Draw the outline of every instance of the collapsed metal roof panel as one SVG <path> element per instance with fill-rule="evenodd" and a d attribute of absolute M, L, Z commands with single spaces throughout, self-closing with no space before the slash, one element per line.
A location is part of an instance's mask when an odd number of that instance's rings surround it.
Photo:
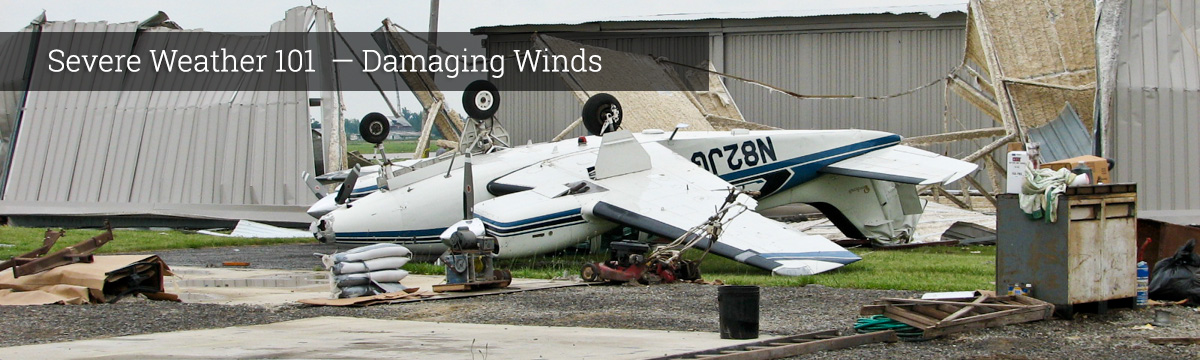
<path fill-rule="evenodd" d="M 124 91 L 30 91 L 26 95 L 26 107 L 21 119 L 0 209 L 3 215 L 145 215 L 224 219 L 251 219 L 267 221 L 301 223 L 309 220 L 303 210 L 313 199 L 298 175 L 303 171 L 314 172 L 314 153 L 306 91 L 260 91 L 254 85 L 286 81 L 271 71 L 247 74 L 239 79 L 227 77 L 200 77 L 200 81 L 225 81 L 237 84 L 216 84 L 226 91 L 155 91 L 176 88 L 170 81 L 187 81 L 180 77 L 126 77 L 108 72 L 77 81 L 114 81 L 124 84 Z M 69 48 L 80 53 L 96 53 L 98 48 L 165 49 L 164 41 L 209 41 L 193 44 L 225 47 L 242 54 L 271 45 L 281 37 L 239 35 L 147 37 L 135 43 L 139 23 L 108 24 L 64 21 L 45 23 L 40 30 L 50 32 L 102 33 L 103 42 L 72 41 Z M 273 25 L 270 32 L 305 32 L 317 13 L 315 7 L 298 7 L 288 11 L 284 20 Z M 199 31 L 152 27 L 142 33 L 183 33 Z M 0 109 L 9 108 L 11 93 L 0 97 Z"/>
<path fill-rule="evenodd" d="M 526 20 L 492 24 L 473 29 L 473 31 L 487 32 L 489 28 L 495 28 L 519 26 L 576 25 L 592 24 L 608 22 L 650 22 L 737 19 L 793 18 L 842 15 L 911 14 L 923 14 L 932 18 L 936 18 L 947 13 L 967 11 L 967 0 L 897 0 L 881 4 L 877 2 L 860 5 L 852 2 L 815 3 L 811 2 L 723 2 L 706 4 L 700 3 L 689 3 L 685 11 L 665 13 L 652 13 L 629 15 L 624 14 L 605 16 L 591 13 L 574 18 L 563 19 L 560 14 L 542 19 Z"/>

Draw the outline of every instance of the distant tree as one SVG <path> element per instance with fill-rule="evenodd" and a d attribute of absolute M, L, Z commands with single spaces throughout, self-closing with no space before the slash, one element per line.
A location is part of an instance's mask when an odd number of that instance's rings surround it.
<path fill-rule="evenodd" d="M 344 120 L 344 126 L 346 134 L 359 134 L 359 130 L 360 120 L 358 119 L 352 119 L 348 118 Z"/>
<path fill-rule="evenodd" d="M 407 108 L 401 108 L 401 116 L 415 129 L 421 129 L 421 123 L 423 119 L 422 115 L 422 111 L 411 111 Z"/>

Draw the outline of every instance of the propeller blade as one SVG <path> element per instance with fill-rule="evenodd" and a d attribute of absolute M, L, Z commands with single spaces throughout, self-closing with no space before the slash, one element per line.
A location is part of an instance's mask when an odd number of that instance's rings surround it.
<path fill-rule="evenodd" d="M 346 180 L 342 184 L 335 198 L 335 202 L 340 205 L 345 203 L 353 191 L 360 173 L 357 167 L 347 175 Z"/>
<path fill-rule="evenodd" d="M 318 180 L 306 171 L 302 172 L 302 173 L 302 178 L 306 185 L 309 189 L 316 196 L 318 200 L 328 195 L 324 187 L 317 181 Z"/>
<path fill-rule="evenodd" d="M 463 169 L 464 173 L 463 200 L 464 221 L 473 218 L 473 207 L 474 203 L 473 186 L 473 181 L 472 162 L 469 152 L 466 156 Z"/>

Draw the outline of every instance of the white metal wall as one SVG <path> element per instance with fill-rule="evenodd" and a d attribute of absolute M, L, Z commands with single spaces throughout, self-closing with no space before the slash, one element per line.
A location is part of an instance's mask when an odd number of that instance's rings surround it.
<path fill-rule="evenodd" d="M 1197 52 L 1200 18 L 1200 6 L 1195 1 L 1173 0 L 1169 1 L 1127 1 L 1125 16 L 1129 24 L 1122 27 L 1117 67 L 1117 82 L 1114 119 L 1110 119 L 1111 156 L 1116 160 L 1114 181 L 1139 183 L 1139 207 L 1144 210 L 1200 210 L 1200 138 L 1200 63 Z"/>
<path fill-rule="evenodd" d="M 315 171 L 307 91 L 237 91 L 282 81 L 274 72 L 264 72 L 237 84 L 218 84 L 223 91 L 146 91 L 152 88 L 173 88 L 161 76 L 152 84 L 126 84 L 126 91 L 30 91 L 20 124 L 9 176 L 0 206 L 0 215 L 151 215 L 289 222 L 308 221 L 303 209 L 314 200 L 300 178 L 301 171 Z M 137 24 L 79 23 L 68 21 L 45 24 L 44 31 L 105 33 L 106 48 L 132 47 Z M 231 53 L 250 53 L 272 41 L 272 37 L 230 35 L 203 37 L 230 49 Z M 296 8 L 282 21 L 272 26 L 271 32 L 304 32 L 312 19 L 311 8 Z M 72 42 L 78 53 L 101 44 Z M 162 48 L 166 45 L 141 41 L 135 47 Z M 166 32 L 179 30 L 153 28 L 145 32 Z M 115 81 L 98 75 L 90 81 Z"/>

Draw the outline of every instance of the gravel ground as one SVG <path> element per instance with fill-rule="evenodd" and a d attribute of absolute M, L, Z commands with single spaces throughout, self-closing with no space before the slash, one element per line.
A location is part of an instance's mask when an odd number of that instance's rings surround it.
<path fill-rule="evenodd" d="M 74 306 L 0 307 L 0 346 L 8 346 L 170 331 L 258 324 L 321 316 L 346 316 L 367 318 L 505 324 L 705 331 L 716 331 L 718 326 L 717 287 L 712 285 L 671 284 L 652 286 L 617 285 L 563 288 L 474 298 L 355 308 L 311 307 L 296 304 L 272 308 L 158 302 L 139 299 L 126 299 L 116 304 Z M 819 353 L 805 358 L 838 359 L 878 358 L 1033 359 L 1200 359 L 1200 345 L 1150 345 L 1148 337 L 1200 337 L 1200 314 L 1188 307 L 1165 307 L 1174 314 L 1173 325 L 1147 330 L 1133 329 L 1152 320 L 1154 310 L 1115 309 L 1103 315 L 1083 315 L 1072 321 L 1061 319 L 978 330 L 929 341 L 876 344 Z M 760 331 L 764 336 L 785 335 L 828 329 L 850 331 L 860 306 L 882 297 L 910 297 L 918 292 L 841 289 L 813 285 L 799 288 L 762 288 Z M 313 253 L 329 253 L 338 250 L 334 246 L 316 244 L 167 251 L 157 253 L 173 266 L 204 266 L 229 261 L 246 261 L 256 268 L 311 270 L 319 264 Z"/>

